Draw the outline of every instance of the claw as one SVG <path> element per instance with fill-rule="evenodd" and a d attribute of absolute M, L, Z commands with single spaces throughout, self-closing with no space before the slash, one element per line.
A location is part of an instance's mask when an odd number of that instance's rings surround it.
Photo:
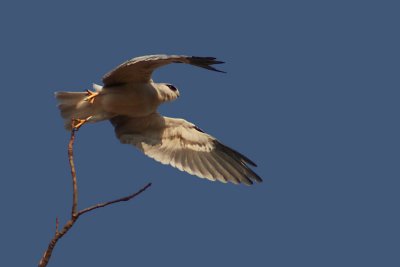
<path fill-rule="evenodd" d="M 94 92 L 89 90 L 86 90 L 88 96 L 84 98 L 84 101 L 87 101 L 91 103 L 92 105 L 94 102 L 94 98 L 99 94 L 98 92 Z"/>
<path fill-rule="evenodd" d="M 79 130 L 79 128 L 89 121 L 93 116 L 90 116 L 85 119 L 73 119 L 73 128 L 75 131 Z"/>

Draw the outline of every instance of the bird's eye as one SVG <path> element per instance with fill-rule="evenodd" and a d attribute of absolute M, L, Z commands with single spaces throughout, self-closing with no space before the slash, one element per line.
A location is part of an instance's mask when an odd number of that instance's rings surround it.
<path fill-rule="evenodd" d="M 177 88 L 174 86 L 170 84 L 165 84 L 173 91 L 177 91 Z"/>

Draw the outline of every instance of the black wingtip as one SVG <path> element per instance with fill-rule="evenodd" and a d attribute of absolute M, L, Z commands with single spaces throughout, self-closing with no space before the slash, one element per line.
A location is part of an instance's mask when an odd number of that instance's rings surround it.
<path fill-rule="evenodd" d="M 219 147 L 228 154 L 236 158 L 241 160 L 248 164 L 249 164 L 254 167 L 257 167 L 256 163 L 255 163 L 247 157 L 235 150 L 223 144 L 218 141 L 217 140 L 214 144 Z"/>
<path fill-rule="evenodd" d="M 215 68 L 210 66 L 206 67 L 202 67 L 216 72 L 225 73 L 226 73 L 226 72 Z"/>
<path fill-rule="evenodd" d="M 210 70 L 222 73 L 226 73 L 225 71 L 219 70 L 211 66 L 212 65 L 219 64 L 223 64 L 226 62 L 216 60 L 216 58 L 214 57 L 205 57 L 193 56 L 188 58 L 190 63 L 191 64 L 200 67 Z"/>
<path fill-rule="evenodd" d="M 214 70 L 214 71 L 226 74 L 227 72 L 221 70 L 215 69 Z"/>
<path fill-rule="evenodd" d="M 216 149 L 215 150 L 219 157 L 226 161 L 226 163 L 238 171 L 241 175 L 237 176 L 238 183 L 243 183 L 247 185 L 251 185 L 255 182 L 260 183 L 263 181 L 261 177 L 252 170 L 247 164 L 251 165 L 256 167 L 256 164 L 242 154 L 230 148 L 215 140 L 214 143 Z"/>

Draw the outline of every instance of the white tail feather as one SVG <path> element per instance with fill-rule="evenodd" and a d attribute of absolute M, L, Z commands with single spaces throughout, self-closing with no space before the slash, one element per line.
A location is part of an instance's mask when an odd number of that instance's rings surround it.
<path fill-rule="evenodd" d="M 101 120 L 106 119 L 106 115 L 103 111 L 101 107 L 101 103 L 95 99 L 93 103 L 84 99 L 88 96 L 87 92 L 56 92 L 55 96 L 59 103 L 58 108 L 60 109 L 61 115 L 64 120 L 64 126 L 66 130 L 71 130 L 71 119 L 85 119 L 90 116 L 94 116 L 89 120 L 92 122 Z M 101 91 L 101 86 L 97 85 L 93 85 L 93 87 L 97 92 Z"/>

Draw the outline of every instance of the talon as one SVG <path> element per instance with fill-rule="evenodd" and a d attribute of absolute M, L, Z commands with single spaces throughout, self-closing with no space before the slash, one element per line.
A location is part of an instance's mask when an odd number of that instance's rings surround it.
<path fill-rule="evenodd" d="M 90 116 L 85 119 L 73 119 L 73 129 L 77 131 L 82 126 L 90 120 L 93 116 Z"/>
<path fill-rule="evenodd" d="M 100 93 L 96 92 L 93 92 L 89 90 L 86 90 L 88 96 L 84 98 L 84 101 L 87 101 L 91 103 L 92 105 L 94 102 L 94 98 Z"/>

